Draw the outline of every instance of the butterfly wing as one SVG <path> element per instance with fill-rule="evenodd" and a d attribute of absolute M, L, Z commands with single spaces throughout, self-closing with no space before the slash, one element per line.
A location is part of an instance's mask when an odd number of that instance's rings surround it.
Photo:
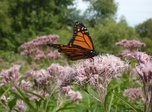
<path fill-rule="evenodd" d="M 57 49 L 58 49 L 59 52 L 62 52 L 66 54 L 69 59 L 74 61 L 75 60 L 87 58 L 84 53 L 85 51 L 86 50 L 74 47 L 70 47 L 67 45 L 53 44 L 48 44 L 48 46 L 53 47 Z"/>
<path fill-rule="evenodd" d="M 94 51 L 94 46 L 91 38 L 87 29 L 82 23 L 76 22 L 74 28 L 74 32 L 73 37 L 68 44 L 68 45 L 52 44 L 48 44 L 48 46 L 52 47 L 57 48 L 59 52 L 62 52 L 66 54 L 70 59 L 70 60 L 74 60 L 83 59 L 90 58 L 98 54 Z"/>
<path fill-rule="evenodd" d="M 91 38 L 87 29 L 82 23 L 76 22 L 74 28 L 74 32 L 73 37 L 68 44 L 68 46 L 73 47 L 77 47 L 82 49 L 93 50 L 94 50 L 94 46 Z"/>

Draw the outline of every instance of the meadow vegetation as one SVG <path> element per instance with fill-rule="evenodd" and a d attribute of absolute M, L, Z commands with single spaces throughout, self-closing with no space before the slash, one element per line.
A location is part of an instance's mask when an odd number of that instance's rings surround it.
<path fill-rule="evenodd" d="M 85 0 L 91 4 L 83 15 L 81 15 L 79 10 L 76 9 L 76 3 L 72 0 L 35 0 L 12 0 L 0 0 L 0 14 L 1 18 L 0 29 L 0 104 L 0 112 L 31 112 L 35 111 L 40 112 L 86 112 L 84 111 L 94 112 L 148 112 L 152 111 L 152 62 L 151 58 L 152 52 L 152 38 L 152 20 L 151 18 L 140 24 L 134 27 L 130 27 L 123 16 L 120 21 L 116 22 L 116 14 L 118 6 L 113 0 L 98 0 L 94 1 L 90 0 Z M 84 59 L 76 61 L 70 61 L 65 55 L 60 53 L 55 49 L 49 47 L 45 44 L 52 43 L 67 44 L 73 35 L 73 26 L 76 21 L 82 22 L 87 28 L 92 38 L 95 50 L 100 54 L 90 59 Z"/>

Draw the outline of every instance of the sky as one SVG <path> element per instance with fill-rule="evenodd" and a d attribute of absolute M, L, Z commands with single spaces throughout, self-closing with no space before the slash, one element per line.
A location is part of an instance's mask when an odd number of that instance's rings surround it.
<path fill-rule="evenodd" d="M 133 27 L 139 24 L 144 22 L 145 21 L 150 18 L 152 18 L 152 0 L 115 0 L 115 1 L 118 5 L 117 16 L 118 20 L 117 18 L 118 21 L 122 16 L 125 17 L 126 20 L 130 27 L 131 26 Z M 82 12 L 85 11 L 85 8 L 86 10 L 89 4 L 84 2 L 81 1 L 83 0 L 76 0 L 78 4 L 78 9 L 82 10 Z"/>

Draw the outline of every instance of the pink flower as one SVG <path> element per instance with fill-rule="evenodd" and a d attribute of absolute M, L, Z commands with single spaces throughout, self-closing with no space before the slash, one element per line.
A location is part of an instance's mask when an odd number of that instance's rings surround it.
<path fill-rule="evenodd" d="M 14 66 L 7 70 L 2 70 L 0 74 L 0 84 L 1 82 L 0 86 L 4 86 L 10 84 L 15 84 L 16 85 L 20 78 L 21 77 L 19 72 L 20 66 L 18 65 L 14 65 Z"/>
<path fill-rule="evenodd" d="M 141 63 L 137 66 L 135 67 L 137 68 L 135 68 L 137 72 L 141 78 L 144 82 L 149 82 L 147 83 L 152 84 L 152 61 L 150 61 L 146 63 Z"/>
<path fill-rule="evenodd" d="M 146 43 L 139 42 L 141 41 L 133 40 L 129 40 L 125 39 L 121 41 L 116 43 L 117 46 L 120 46 L 124 48 L 131 49 L 135 49 L 147 46 L 144 44 Z"/>
<path fill-rule="evenodd" d="M 62 58 L 62 57 L 58 51 L 59 50 L 54 50 L 56 51 L 50 52 L 47 54 L 47 57 L 51 59 Z"/>
<path fill-rule="evenodd" d="M 24 90 L 30 90 L 32 86 L 31 82 L 29 81 L 22 80 L 19 84 L 18 82 L 19 87 Z"/>
<path fill-rule="evenodd" d="M 2 100 L 6 102 L 7 102 L 8 98 L 4 95 L 3 94 L 0 98 L 0 102 Z"/>
<path fill-rule="evenodd" d="M 49 96 L 49 94 L 42 90 L 43 91 L 37 90 L 35 90 L 32 92 L 38 95 L 39 95 L 44 98 L 48 96 Z M 35 101 L 39 101 L 41 99 L 39 97 L 33 94 L 27 93 L 29 94 L 27 94 L 30 100 Z"/>
<path fill-rule="evenodd" d="M 145 64 L 151 60 L 151 56 L 148 55 L 148 54 L 141 52 L 136 52 L 134 56 L 134 60 L 135 59 L 140 63 L 144 63 Z"/>
<path fill-rule="evenodd" d="M 70 92 L 69 90 L 67 94 L 72 101 L 81 100 L 82 98 L 81 93 L 78 91 L 74 92 L 76 91 L 70 90 Z"/>
<path fill-rule="evenodd" d="M 97 56 L 92 59 L 81 60 L 81 62 L 78 62 L 74 67 L 75 71 L 76 69 L 76 74 L 75 79 L 76 81 L 82 83 L 82 82 L 92 84 L 90 85 L 102 84 L 103 86 L 107 84 L 112 78 L 115 78 L 129 66 L 119 58 L 112 55 L 107 55 L 105 56 Z"/>
<path fill-rule="evenodd" d="M 131 89 L 127 89 L 124 91 L 124 95 L 127 96 L 128 96 L 129 101 L 132 101 L 138 98 L 142 100 L 144 99 L 143 96 L 143 94 L 140 88 L 129 88 Z"/>
<path fill-rule="evenodd" d="M 43 69 L 42 69 L 38 71 L 36 71 L 35 78 L 35 79 L 38 84 L 46 86 L 46 85 L 50 84 L 50 81 L 49 80 L 51 76 L 49 75 L 51 74 L 47 73 L 49 72 Z"/>
<path fill-rule="evenodd" d="M 19 111 L 20 112 L 26 112 L 27 106 L 22 100 L 18 100 L 15 106 L 15 109 Z"/>
<path fill-rule="evenodd" d="M 50 76 L 54 77 L 59 76 L 62 72 L 63 70 L 64 72 L 64 67 L 58 64 L 51 64 L 47 69 L 50 75 Z"/>
<path fill-rule="evenodd" d="M 62 93 L 60 94 L 64 94 L 63 93 L 68 97 L 71 98 L 69 99 L 73 101 L 80 100 L 82 99 L 82 96 L 80 92 L 78 91 L 74 92 L 76 91 L 73 91 L 71 86 L 65 86 L 67 87 L 62 87 Z"/>
<path fill-rule="evenodd" d="M 24 79 L 25 78 L 29 78 L 30 80 L 35 78 L 36 71 L 32 70 L 30 70 L 26 72 L 23 74 Z"/>
<path fill-rule="evenodd" d="M 44 36 L 36 37 L 38 38 L 31 40 L 33 41 L 27 42 L 25 43 L 20 46 L 20 47 L 22 51 L 20 54 L 23 56 L 35 56 L 35 58 L 33 59 L 38 60 L 48 57 L 48 54 L 47 49 L 46 49 L 42 51 L 42 49 L 45 45 L 46 47 L 49 42 L 49 44 L 52 43 L 52 44 L 57 42 L 57 39 L 60 37 L 57 35 L 47 35 L 49 36 Z M 56 56 L 59 57 L 59 54 L 57 52 L 53 52 L 55 53 L 51 55 L 55 55 L 51 58 L 53 58 Z"/>
<path fill-rule="evenodd" d="M 68 66 L 62 66 L 58 64 L 52 64 L 48 69 L 48 71 L 51 77 L 55 78 L 56 81 L 58 85 L 63 86 L 69 85 L 70 81 L 73 80 L 75 72 L 76 71 L 72 70 L 74 69 Z"/>
<path fill-rule="evenodd" d="M 128 59 L 134 59 L 141 63 L 147 63 L 150 59 L 151 61 L 151 57 L 145 53 L 144 52 L 132 51 L 128 50 L 124 50 L 120 55 L 122 57 L 124 57 Z"/>
<path fill-rule="evenodd" d="M 142 52 L 138 52 L 138 49 L 137 48 L 145 47 L 146 46 L 145 44 L 138 41 L 132 40 L 133 41 L 124 40 L 122 41 L 117 43 L 116 45 L 121 46 L 128 49 L 127 51 L 125 50 L 122 54 L 121 52 L 121 56 L 131 59 L 133 59 L 137 60 L 138 64 L 133 70 L 137 72 L 141 79 L 142 84 L 140 81 L 137 82 L 143 86 L 145 101 L 144 111 L 147 112 L 145 111 L 150 111 L 151 107 L 151 101 L 152 103 L 151 96 L 152 98 L 152 94 L 151 90 L 152 91 L 151 87 L 152 83 L 152 63 L 151 56 L 147 55 L 147 54 Z M 141 98 L 142 96 L 142 94 L 139 89 L 129 89 L 131 90 L 126 90 L 125 93 L 126 94 L 129 96 L 129 100 L 131 101 L 135 99 L 136 98 Z M 134 75 L 133 79 L 136 80 Z"/>
<path fill-rule="evenodd" d="M 49 43 L 53 43 L 51 44 L 55 43 L 56 43 L 56 42 L 59 37 L 58 35 L 47 35 L 49 36 L 44 36 L 36 37 L 38 38 L 31 40 L 33 41 L 27 42 L 25 43 L 20 46 L 21 49 L 23 50 L 27 49 L 26 50 L 32 49 L 39 46 L 45 45 Z"/>
<path fill-rule="evenodd" d="M 39 49 L 36 49 L 35 54 L 36 52 L 36 55 L 34 59 L 37 60 L 39 60 L 46 57 L 43 51 Z"/>
<path fill-rule="evenodd" d="M 145 53 L 136 51 L 124 50 L 125 51 L 121 54 L 124 58 L 125 57 L 129 59 L 133 59 L 137 60 L 138 64 L 135 68 L 135 69 L 140 77 L 141 77 L 142 80 L 146 82 L 150 82 L 152 78 L 152 63 L 151 56 L 150 56 Z"/>
<path fill-rule="evenodd" d="M 129 59 L 135 59 L 134 53 L 135 54 L 134 52 L 137 52 L 135 51 L 131 51 L 127 49 L 128 50 L 123 50 L 122 53 L 119 54 L 120 57 L 123 57 Z"/>
<path fill-rule="evenodd" d="M 62 86 L 66 86 L 70 84 L 71 81 L 73 81 L 75 73 L 75 70 L 72 68 L 68 66 L 66 66 L 65 65 L 64 70 L 60 75 L 57 80 L 58 84 Z"/>

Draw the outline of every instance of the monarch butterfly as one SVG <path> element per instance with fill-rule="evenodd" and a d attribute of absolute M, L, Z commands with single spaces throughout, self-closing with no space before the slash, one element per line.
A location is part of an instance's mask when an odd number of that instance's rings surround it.
<path fill-rule="evenodd" d="M 51 47 L 57 48 L 59 52 L 65 53 L 69 59 L 73 61 L 76 60 L 82 59 L 91 58 L 97 55 L 96 51 L 94 50 L 94 46 L 91 38 L 87 29 L 82 23 L 76 22 L 74 26 L 74 31 L 73 38 L 69 41 L 68 45 L 52 44 L 46 44 Z"/>

